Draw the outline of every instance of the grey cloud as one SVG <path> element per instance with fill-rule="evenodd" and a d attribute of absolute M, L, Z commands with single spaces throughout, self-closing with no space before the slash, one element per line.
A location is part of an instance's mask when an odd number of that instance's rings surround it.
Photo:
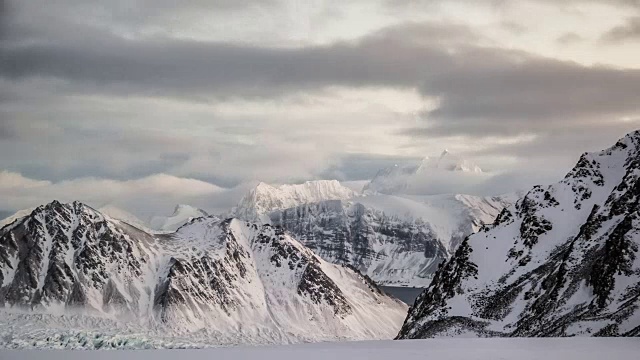
<path fill-rule="evenodd" d="M 426 98 L 438 100 L 435 108 L 426 112 L 416 127 L 402 133 L 417 143 L 429 138 L 459 136 L 471 141 L 492 136 L 536 135 L 538 140 L 518 146 L 499 146 L 480 155 L 489 156 L 506 151 L 524 159 L 537 148 L 554 146 L 574 155 L 575 151 L 561 145 L 574 143 L 578 132 L 588 132 L 584 139 L 592 139 L 599 134 L 614 135 L 637 123 L 620 124 L 615 118 L 637 114 L 640 106 L 640 70 L 585 66 L 504 49 L 476 47 L 479 37 L 469 28 L 447 24 L 402 24 L 353 41 L 297 48 L 265 47 L 236 43 L 190 41 L 156 37 L 133 40 L 91 24 L 75 23 L 11 23 L 12 37 L 0 44 L 0 96 L 9 100 L 0 102 L 0 116 L 13 119 L 12 134 L 0 126 L 0 137 L 18 134 L 22 141 L 20 149 L 6 141 L 0 142 L 0 167 L 21 172 L 30 177 L 63 180 L 86 174 L 123 180 L 163 172 L 209 180 L 231 186 L 247 179 L 277 179 L 288 174 L 294 181 L 318 176 L 351 179 L 368 178 L 380 168 L 405 159 L 361 155 L 337 156 L 325 148 L 303 147 L 305 141 L 299 141 L 294 152 L 290 141 L 309 135 L 282 128 L 286 134 L 270 142 L 234 143 L 233 139 L 248 136 L 246 128 L 256 129 L 255 123 L 215 128 L 207 139 L 195 139 L 170 131 L 160 132 L 142 131 L 122 125 L 125 121 L 145 129 L 154 129 L 156 113 L 139 114 L 101 104 L 93 108 L 74 102 L 73 96 L 88 94 L 126 99 L 139 96 L 184 98 L 207 102 L 250 97 L 270 98 L 308 92 L 317 92 L 331 86 L 416 89 Z M 197 115 L 208 123 L 239 120 L 205 115 Z M 195 116 L 175 112 L 176 123 Z M 141 13 L 117 22 L 133 24 Z M 556 133 L 565 136 L 543 141 L 546 136 Z M 593 119 L 601 119 L 602 126 L 593 125 Z M 162 13 L 170 13 L 168 0 Z M 43 91 L 42 82 L 52 83 Z"/>
<path fill-rule="evenodd" d="M 9 124 L 17 129 L 19 136 L 6 141 L 0 141 L 0 168 L 21 173 L 29 177 L 58 181 L 90 176 L 120 180 L 142 177 L 161 172 L 205 180 L 224 187 L 234 186 L 246 180 L 283 181 L 307 180 L 314 177 L 331 163 L 332 146 L 342 147 L 341 138 L 334 143 L 331 135 L 317 135 L 310 139 L 304 138 L 313 131 L 313 126 L 291 127 L 289 123 L 278 122 L 264 115 L 253 121 L 232 116 L 218 115 L 208 105 L 206 113 L 198 113 L 199 105 L 152 100 L 150 104 L 137 98 L 118 100 L 98 96 L 95 101 L 72 96 L 70 100 L 41 107 L 39 102 L 21 104 L 5 114 L 13 119 Z M 318 149 L 318 143 L 326 144 L 324 149 Z M 251 128 L 251 132 L 241 131 L 242 127 Z"/>
<path fill-rule="evenodd" d="M 313 92 L 328 86 L 417 88 L 425 96 L 439 99 L 437 107 L 424 113 L 424 120 L 414 129 L 403 131 L 408 137 L 417 140 L 432 137 L 463 136 L 474 138 L 575 131 L 596 117 L 610 122 L 617 117 L 635 115 L 640 109 L 640 70 L 588 67 L 574 63 L 537 57 L 527 53 L 495 48 L 480 48 L 466 43 L 474 41 L 474 35 L 464 28 L 441 24 L 408 24 L 384 30 L 355 41 L 303 48 L 270 48 L 224 43 L 213 43 L 164 39 L 131 41 L 107 33 L 82 43 L 59 41 L 5 46 L 0 56 L 0 75 L 16 86 L 35 79 L 58 78 L 65 86 L 56 86 L 56 92 L 107 94 L 114 96 L 140 95 L 200 98 L 271 97 L 304 91 Z M 109 169 L 111 176 L 136 170 L 139 176 L 169 166 L 199 178 L 223 179 L 225 185 L 240 181 L 242 177 L 255 178 L 250 168 L 231 177 L 205 170 L 197 174 L 180 166 L 180 162 L 189 164 L 188 169 L 204 168 L 207 158 L 211 167 L 221 160 L 221 165 L 230 166 L 229 160 L 256 162 L 263 158 L 259 145 L 239 145 L 256 156 L 241 159 L 224 152 L 231 147 L 220 145 L 187 160 L 155 161 L 145 167 L 140 165 L 143 161 L 124 160 L 127 153 L 119 155 L 126 167 Z M 168 150 L 161 139 L 154 139 L 148 147 L 143 143 L 148 134 L 113 142 L 120 134 L 67 134 L 84 138 L 100 137 L 102 145 L 118 151 L 127 149 L 146 160 L 158 149 Z M 364 166 L 354 171 L 334 167 L 331 174 L 349 179 L 361 179 L 369 170 Z M 170 145 L 169 155 L 194 146 L 186 139 L 183 144 Z M 66 177 L 89 169 L 85 166 L 75 168 L 58 164 L 58 168 L 67 168 Z M 297 163 L 284 148 L 274 151 L 291 163 Z M 295 180 L 314 175 L 313 170 L 308 169 L 293 176 Z M 104 168 L 104 163 L 118 165 L 116 160 L 94 159 L 95 163 Z M 59 154 L 63 160 L 73 150 L 71 146 Z M 106 113 L 101 115 L 105 120 L 121 114 Z M 33 165 L 46 167 L 46 163 Z M 274 168 L 274 172 L 287 171 Z"/>
<path fill-rule="evenodd" d="M 13 138 L 16 135 L 15 132 L 11 126 L 11 124 L 5 120 L 0 120 L 0 140 L 5 140 Z"/>
<path fill-rule="evenodd" d="M 8 23 L 11 17 L 12 13 L 10 6 L 9 8 L 8 0 L 0 0 L 0 42 L 6 38 L 9 27 Z"/>
<path fill-rule="evenodd" d="M 127 128 L 122 126 L 122 121 L 103 119 L 101 114 L 99 110 L 71 112 L 59 104 L 46 106 L 45 115 L 41 115 L 34 111 L 29 112 L 22 107 L 18 107 L 15 114 L 11 112 L 6 113 L 8 120 L 2 121 L 11 136 L 0 141 L 0 169 L 19 172 L 29 177 L 58 181 L 88 176 L 92 176 L 123 180 L 159 173 L 181 164 L 189 158 L 191 140 L 175 135 L 171 136 L 146 129 Z M 26 108 L 31 107 L 32 103 L 26 103 Z M 83 117 L 95 117 L 92 121 Z M 112 122 L 103 123 L 103 120 Z"/>
<path fill-rule="evenodd" d="M 436 109 L 425 114 L 429 124 L 424 131 L 434 135 L 448 134 L 513 135 L 537 129 L 565 128 L 569 124 L 581 123 L 594 117 L 603 116 L 611 118 L 640 111 L 640 70 L 622 70 L 603 67 L 587 67 L 572 63 L 525 56 L 521 58 L 497 57 L 498 52 L 481 49 L 462 54 L 473 64 L 463 64 L 454 72 L 427 80 L 421 88 L 424 95 L 435 95 L 440 97 L 440 104 Z"/>
<path fill-rule="evenodd" d="M 634 41 L 640 40 L 640 16 L 636 16 L 628 19 L 625 24 L 615 27 L 610 30 L 602 36 L 601 41 L 608 43 L 617 43 L 625 41 Z"/>
<path fill-rule="evenodd" d="M 319 175 L 321 178 L 334 178 L 340 180 L 369 180 L 373 178 L 379 170 L 397 165 L 402 166 L 418 164 L 421 158 L 408 156 L 396 156 L 369 154 L 350 154 L 342 155 L 335 165 L 329 168 Z"/>
<path fill-rule="evenodd" d="M 0 55 L 0 75 L 17 81 L 36 76 L 66 79 L 99 92 L 198 97 L 271 96 L 296 91 L 313 91 L 326 86 L 387 86 L 419 89 L 426 96 L 440 97 L 440 106 L 427 115 L 438 123 L 430 130 L 435 133 L 452 130 L 470 131 L 488 129 L 476 120 L 490 118 L 491 128 L 506 132 L 527 122 L 597 114 L 624 113 L 638 110 L 640 81 L 640 71 L 584 66 L 574 63 L 537 57 L 526 53 L 493 48 L 481 48 L 459 43 L 465 32 L 458 29 L 447 43 L 426 41 L 447 31 L 431 26 L 414 26 L 389 29 L 354 42 L 304 48 L 264 48 L 229 44 L 165 40 L 134 42 L 106 36 L 81 46 L 70 44 L 37 44 L 6 47 Z"/>
<path fill-rule="evenodd" d="M 565 131 L 559 131 L 552 129 L 542 132 L 537 136 L 529 140 L 510 144 L 503 144 L 489 147 L 483 150 L 477 151 L 475 155 L 484 156 L 493 156 L 501 154 L 507 154 L 543 164 L 545 162 L 561 162 L 560 168 L 567 170 L 574 165 L 581 153 L 596 151 L 612 146 L 615 141 L 630 132 L 640 128 L 640 117 L 629 121 L 604 120 L 588 123 L 582 126 L 570 127 Z M 581 136 L 574 136 L 578 131 Z"/>
<path fill-rule="evenodd" d="M 501 27 L 514 34 L 518 35 L 526 33 L 528 30 L 526 27 L 516 22 L 509 21 L 505 21 L 501 23 Z"/>
<path fill-rule="evenodd" d="M 509 167 L 509 171 L 492 178 L 475 189 L 478 193 L 495 194 L 513 189 L 525 189 L 532 185 L 539 184 L 546 184 L 560 180 L 576 163 L 581 153 L 597 151 L 612 146 L 616 140 L 622 137 L 627 133 L 640 128 L 640 118 L 630 121 L 602 121 L 595 123 L 555 130 L 540 131 L 532 138 L 508 144 L 496 144 L 483 149 L 475 149 L 471 155 L 483 166 L 491 166 L 497 169 L 504 169 L 504 162 L 512 163 Z"/>
<path fill-rule="evenodd" d="M 526 169 L 518 168 L 517 170 L 501 173 L 491 177 L 485 181 L 475 185 L 469 189 L 470 193 L 488 196 L 492 196 L 516 192 L 528 191 L 533 186 L 553 183 L 558 181 L 562 178 L 562 174 L 555 169 L 552 171 L 540 171 L 540 169 Z"/>
<path fill-rule="evenodd" d="M 398 33 L 388 35 L 376 34 L 357 43 L 342 43 L 325 46 L 295 49 L 254 47 L 222 43 L 208 43 L 162 39 L 142 42 L 134 42 L 107 35 L 81 44 L 63 43 L 35 44 L 5 47 L 0 55 L 0 75 L 16 80 L 35 76 L 54 77 L 79 82 L 85 86 L 93 86 L 98 92 L 105 89 L 125 94 L 132 91 L 153 94 L 215 94 L 221 96 L 240 96 L 265 95 L 280 91 L 307 89 L 331 85 L 351 85 L 355 86 L 388 85 L 414 86 L 417 79 L 424 77 L 440 68 L 449 68 L 450 56 L 438 48 L 424 47 L 397 41 Z M 423 35 L 428 37 L 434 29 L 428 27 Z"/>
<path fill-rule="evenodd" d="M 521 0 L 523 1 L 536 2 L 540 2 L 547 3 L 560 6 L 564 6 L 568 4 L 587 4 L 591 3 L 604 5 L 617 6 L 621 5 L 633 8 L 640 8 L 640 0 L 565 0 L 561 1 L 551 0 Z"/>
<path fill-rule="evenodd" d="M 543 3 L 555 5 L 560 7 L 569 5 L 594 3 L 598 4 L 611 5 L 616 6 L 620 5 L 640 8 L 640 0 L 565 0 L 561 1 L 553 0 L 484 0 L 476 0 L 476 1 L 489 4 L 496 7 L 513 6 L 518 3 Z M 392 7 L 404 7 L 408 6 L 419 7 L 417 6 L 426 7 L 432 6 L 435 4 L 453 2 L 452 0 L 384 0 L 385 4 Z"/>
<path fill-rule="evenodd" d="M 450 23 L 440 22 L 405 22 L 381 29 L 365 37 L 360 43 L 363 45 L 370 43 L 374 44 L 385 43 L 400 44 L 418 47 L 432 47 L 449 46 L 457 44 L 469 44 L 477 42 L 483 38 L 478 32 L 467 26 Z"/>
<path fill-rule="evenodd" d="M 580 42 L 584 40 L 581 36 L 573 32 L 567 32 L 556 39 L 556 41 L 559 45 L 563 45 L 565 46 L 574 44 Z"/>
<path fill-rule="evenodd" d="M 239 11 L 254 6 L 261 7 L 276 6 L 280 0 L 191 0 L 187 1 L 171 0 L 114 0 L 109 2 L 107 7 L 102 0 L 22 0 L 13 4 L 12 8 L 30 11 L 45 7 L 52 19 L 58 19 L 65 18 L 69 20 L 80 17 L 92 20 L 107 20 L 114 24 L 123 23 L 135 23 L 139 25 L 159 17 L 165 20 L 178 17 L 185 13 L 208 12 L 220 12 Z M 7 2 L 10 0 L 2 0 Z"/>
<path fill-rule="evenodd" d="M 65 41 L 79 47 L 86 46 L 108 34 L 130 38 L 139 37 L 147 37 L 161 34 L 168 37 L 172 37 L 199 21 L 207 20 L 213 22 L 235 16 L 239 18 L 261 12 L 264 8 L 276 13 L 281 0 L 200 0 L 188 1 L 166 0 L 114 0 L 107 3 L 99 0 L 3 0 L 8 4 L 2 27 L 3 35 L 0 39 L 7 43 L 13 43 L 27 41 L 46 43 Z"/>
<path fill-rule="evenodd" d="M 154 215 L 168 215 L 177 203 L 188 203 L 215 213 L 220 213 L 231 208 L 249 188 L 253 184 L 249 183 L 240 185 L 234 188 L 224 189 L 209 183 L 188 178 L 177 177 L 165 174 L 159 174 L 123 181 L 92 177 L 84 177 L 71 180 L 55 182 L 34 180 L 17 173 L 0 171 L 0 197 L 4 200 L 0 206 L 0 211 L 7 212 L 37 206 L 51 201 L 55 199 L 66 202 L 76 200 L 85 202 L 97 208 L 107 205 L 114 205 L 131 211 L 142 218 L 147 219 Z"/>

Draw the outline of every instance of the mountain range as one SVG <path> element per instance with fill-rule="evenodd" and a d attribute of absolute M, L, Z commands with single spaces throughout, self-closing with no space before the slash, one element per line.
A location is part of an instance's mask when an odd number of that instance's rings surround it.
<path fill-rule="evenodd" d="M 152 227 L 112 205 L 96 210 L 82 203 L 52 203 L 21 212 L 4 221 L 0 231 L 0 346 L 73 347 L 173 347 L 247 343 L 286 343 L 306 341 L 447 337 L 640 336 L 640 260 L 636 259 L 640 243 L 640 134 L 637 130 L 602 152 L 583 154 L 573 169 L 557 184 L 534 187 L 526 193 L 489 197 L 454 194 L 428 195 L 403 194 L 400 186 L 386 194 L 373 190 L 388 171 L 382 172 L 360 194 L 334 181 L 311 181 L 303 184 L 275 186 L 259 183 L 222 219 L 190 206 L 177 206 L 172 216 L 156 218 Z M 432 169 L 482 174 L 479 168 L 445 153 L 436 161 L 427 159 L 409 175 Z M 381 291 L 376 284 L 427 287 L 410 308 Z"/>
<path fill-rule="evenodd" d="M 282 227 L 327 261 L 355 267 L 381 285 L 423 287 L 428 285 L 439 263 L 449 258 L 460 242 L 468 235 L 475 232 L 484 224 L 491 223 L 502 209 L 517 199 L 516 194 L 488 197 L 454 194 L 430 195 L 408 195 L 397 192 L 392 194 L 376 192 L 380 184 L 390 184 L 398 180 L 393 170 L 382 170 L 364 187 L 364 193 L 358 193 L 334 180 L 307 181 L 301 184 L 275 186 L 260 182 L 244 196 L 232 210 L 218 217 L 240 219 L 245 221 Z M 173 232 L 194 218 L 210 216 L 206 211 L 186 205 L 178 205 L 171 216 L 156 216 L 146 223 L 127 212 L 114 206 L 100 207 L 102 213 L 149 233 Z M 446 151 L 438 157 L 428 157 L 411 169 L 412 173 L 424 176 L 431 172 L 460 172 L 483 173 L 477 166 Z"/>
<path fill-rule="evenodd" d="M 428 176 L 432 172 L 439 174 L 450 172 L 460 172 L 482 174 L 482 170 L 476 165 L 445 150 L 439 157 L 426 157 L 421 163 L 411 167 L 383 169 L 364 187 L 362 193 L 355 192 L 336 181 L 309 181 L 303 184 L 274 186 L 261 183 L 249 192 L 228 215 L 244 220 L 281 226 L 327 261 L 352 266 L 382 285 L 422 287 L 427 286 L 439 263 L 448 258 L 462 240 L 485 224 L 491 223 L 503 208 L 517 200 L 517 194 L 489 197 L 455 194 L 429 195 L 410 195 L 402 193 L 407 180 Z"/>
<path fill-rule="evenodd" d="M 112 328 L 128 333 L 133 328 L 148 334 L 190 334 L 207 342 L 289 342 L 346 339 L 371 339 L 392 337 L 399 327 L 406 312 L 406 305 L 382 293 L 372 281 L 355 270 L 326 262 L 287 233 L 270 225 L 259 225 L 232 219 L 222 221 L 214 217 L 195 218 L 172 234 L 150 234 L 124 222 L 115 220 L 79 202 L 65 204 L 54 202 L 37 208 L 30 214 L 0 229 L 0 302 L 5 310 L 2 318 L 11 318 L 11 324 L 33 321 L 33 314 L 39 314 L 38 321 L 54 315 L 55 328 L 67 328 L 66 335 L 100 321 L 113 321 Z M 50 340 L 43 334 L 37 341 L 60 341 L 59 337 Z"/>

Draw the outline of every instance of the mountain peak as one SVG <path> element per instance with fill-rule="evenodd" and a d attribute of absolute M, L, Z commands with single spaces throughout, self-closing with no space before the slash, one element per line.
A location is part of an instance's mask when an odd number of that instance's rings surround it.
<path fill-rule="evenodd" d="M 150 226 L 155 230 L 169 232 L 173 232 L 194 218 L 203 217 L 207 217 L 210 215 L 205 211 L 190 205 L 182 204 L 175 205 L 174 211 L 171 216 L 154 216 L 150 221 Z"/>
<path fill-rule="evenodd" d="M 273 186 L 264 182 L 260 182 L 253 188 L 256 189 L 272 189 L 273 187 Z"/>
<path fill-rule="evenodd" d="M 190 213 L 201 213 L 204 215 L 208 215 L 205 211 L 190 205 L 182 204 L 178 204 L 174 209 L 173 215 L 171 216 L 176 216 L 180 214 L 181 213 L 189 212 Z"/>
<path fill-rule="evenodd" d="M 98 209 L 99 212 L 113 219 L 121 221 L 129 224 L 146 231 L 148 227 L 147 224 L 129 212 L 111 204 L 108 204 Z"/>
<path fill-rule="evenodd" d="M 482 169 L 477 165 L 452 153 L 445 149 L 438 158 L 425 157 L 419 167 L 417 168 L 416 173 L 421 172 L 427 169 L 431 170 L 435 169 L 447 171 L 456 171 L 476 173 L 483 173 Z"/>
<path fill-rule="evenodd" d="M 457 172 L 482 175 L 483 170 L 477 165 L 452 153 L 447 149 L 441 152 L 439 156 L 425 156 L 420 163 L 406 166 L 399 166 L 397 165 L 379 170 L 374 178 L 364 187 L 364 191 L 368 193 L 398 194 L 403 193 L 414 193 L 419 188 L 423 187 L 423 184 L 428 183 L 431 176 L 447 176 L 446 172 Z"/>
<path fill-rule="evenodd" d="M 246 195 L 242 198 L 237 207 L 232 210 L 231 215 L 245 220 L 261 222 L 268 220 L 262 216 L 272 211 L 294 207 L 302 204 L 327 200 L 342 200 L 354 197 L 356 194 L 353 190 L 344 186 L 338 180 L 313 180 L 298 184 L 287 184 L 274 186 L 261 182 Z"/>

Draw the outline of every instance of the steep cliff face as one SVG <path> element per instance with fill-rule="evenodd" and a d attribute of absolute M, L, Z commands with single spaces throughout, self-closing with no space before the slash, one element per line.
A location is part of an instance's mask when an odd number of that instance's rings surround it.
<path fill-rule="evenodd" d="M 598 336 L 640 336 L 640 261 L 637 256 L 640 243 L 640 132 L 633 132 L 612 147 L 601 152 L 584 154 L 562 181 L 550 186 L 536 186 L 514 205 L 501 212 L 494 224 L 465 240 L 453 257 L 438 270 L 428 289 L 416 300 L 398 337 L 402 339 L 441 336 L 555 336 L 589 335 Z"/>
<path fill-rule="evenodd" d="M 448 258 L 448 250 L 429 224 L 420 219 L 410 219 L 386 215 L 382 212 L 357 203 L 335 200 L 304 205 L 271 214 L 271 222 L 284 228 L 295 235 L 304 244 L 325 260 L 333 263 L 351 265 L 381 284 L 415 284 L 426 283 L 440 262 Z"/>
<path fill-rule="evenodd" d="M 499 198 L 486 198 L 463 195 L 445 195 L 408 198 L 384 195 L 371 195 L 346 201 L 335 200 L 308 204 L 271 213 L 269 222 L 283 227 L 294 235 L 303 243 L 327 261 L 354 266 L 377 282 L 385 285 L 426 286 L 440 263 L 448 258 L 462 240 L 468 235 L 478 230 L 483 224 L 492 222 L 509 200 Z"/>
<path fill-rule="evenodd" d="M 406 309 L 400 302 L 381 293 L 356 271 L 327 263 L 286 233 L 269 225 L 258 225 L 231 219 L 223 221 L 212 218 L 195 218 L 172 234 L 151 235 L 120 221 L 112 220 L 82 203 L 63 204 L 55 202 L 37 208 L 28 216 L 11 223 L 0 230 L 0 302 L 6 310 L 65 317 L 73 314 L 113 320 L 118 324 L 135 324 L 150 331 L 178 334 L 204 331 L 254 342 L 281 342 L 341 339 L 367 339 L 391 337 L 400 325 Z"/>

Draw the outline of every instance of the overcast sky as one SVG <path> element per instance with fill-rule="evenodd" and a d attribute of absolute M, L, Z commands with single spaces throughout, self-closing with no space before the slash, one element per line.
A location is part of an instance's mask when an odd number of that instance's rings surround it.
<path fill-rule="evenodd" d="M 492 183 L 478 187 L 478 193 L 500 193 L 560 179 L 583 152 L 606 148 L 626 133 L 640 127 L 640 0 L 478 0 L 468 1 L 422 0 L 287 1 L 275 0 L 0 0 L 0 199 L 0 211 L 30 207 L 54 198 L 86 200 L 97 206 L 112 203 L 140 214 L 170 211 L 171 204 L 184 201 L 209 209 L 225 208 L 254 181 L 278 183 L 327 178 L 358 180 L 370 178 L 379 168 L 398 163 L 408 163 L 446 149 L 474 161 L 495 175 Z"/>

